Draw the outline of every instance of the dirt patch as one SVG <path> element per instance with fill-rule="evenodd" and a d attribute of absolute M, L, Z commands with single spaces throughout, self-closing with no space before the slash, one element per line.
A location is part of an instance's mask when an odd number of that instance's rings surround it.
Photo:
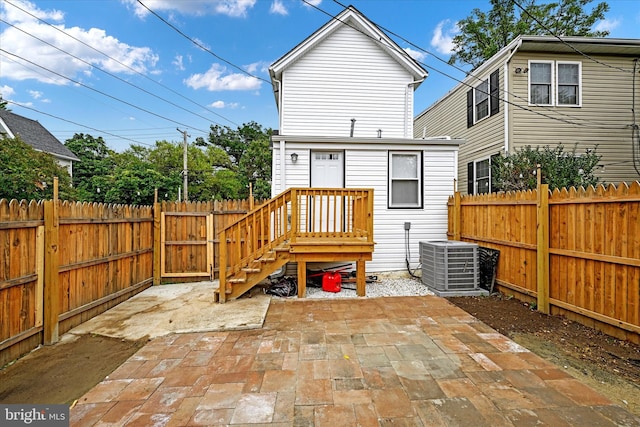
<path fill-rule="evenodd" d="M 89 334 L 76 337 L 66 335 L 64 340 L 52 346 L 42 346 L 13 363 L 0 370 L 0 403 L 11 403 L 71 404 L 111 373 L 147 342 L 146 340 L 130 341 Z"/>
<path fill-rule="evenodd" d="M 593 329 L 559 316 L 544 315 L 534 310 L 527 304 L 500 294 L 495 294 L 488 297 L 461 297 L 449 298 L 449 301 L 536 354 L 564 369 L 573 376 L 595 389 L 615 403 L 640 416 L 640 346 L 626 341 L 616 339 Z"/>

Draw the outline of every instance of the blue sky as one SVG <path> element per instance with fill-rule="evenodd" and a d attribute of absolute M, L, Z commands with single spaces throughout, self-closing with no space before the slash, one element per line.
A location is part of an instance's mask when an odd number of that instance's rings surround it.
<path fill-rule="evenodd" d="M 121 152 L 132 144 L 151 145 L 157 140 L 182 141 L 182 136 L 177 129 L 188 131 L 190 142 L 200 136 L 206 139 L 211 123 L 234 128 L 253 120 L 266 127 L 277 128 L 277 111 L 268 76 L 268 66 L 341 11 L 344 7 L 332 0 L 256 0 L 141 0 L 145 7 L 135 0 L 1 0 L 0 8 L 0 92 L 13 112 L 39 121 L 62 142 L 79 132 L 103 137 L 109 147 Z M 456 81 L 442 73 L 461 79 L 462 73 L 438 60 L 449 58 L 451 37 L 455 34 L 455 22 L 470 15 L 473 8 L 489 10 L 489 1 L 469 0 L 351 0 L 352 4 L 376 24 L 401 36 L 405 41 L 392 36 L 402 48 L 409 49 L 431 74 L 415 93 L 415 114 L 419 113 L 456 85 Z M 610 38 L 640 38 L 640 0 L 610 0 L 608 18 L 597 25 L 610 31 Z"/>

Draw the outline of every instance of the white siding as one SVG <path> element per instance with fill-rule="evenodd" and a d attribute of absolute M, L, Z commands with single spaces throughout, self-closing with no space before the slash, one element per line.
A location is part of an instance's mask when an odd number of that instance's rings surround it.
<path fill-rule="evenodd" d="M 415 269 L 418 264 L 419 241 L 447 239 L 447 200 L 452 195 L 456 167 L 455 162 L 457 147 L 417 147 L 409 144 L 389 146 L 372 144 L 356 145 L 286 143 L 286 188 L 295 187 L 308 187 L 310 179 L 309 170 L 309 150 L 329 150 L 345 152 L 345 188 L 374 188 L 374 240 L 376 244 L 372 261 L 366 263 L 367 272 L 375 272 L 405 270 L 406 266 L 405 236 L 404 223 L 411 222 L 410 239 L 410 266 Z M 423 188 L 424 204 L 422 209 L 388 209 L 388 154 L 389 150 L 412 151 L 423 151 Z M 299 155 L 295 165 L 291 163 L 290 156 L 294 151 Z M 275 143 L 274 157 L 279 156 L 279 145 Z"/>
<path fill-rule="evenodd" d="M 282 135 L 350 136 L 351 118 L 356 119 L 354 137 L 376 137 L 380 128 L 384 137 L 413 137 L 413 88 L 409 85 L 413 81 L 410 73 L 391 57 L 371 39 L 347 26 L 343 26 L 321 42 L 283 72 L 283 93 L 281 111 L 282 122 L 280 131 Z"/>
<path fill-rule="evenodd" d="M 388 209 L 388 186 L 387 182 L 388 160 L 388 150 L 384 149 L 373 151 L 347 150 L 346 187 L 374 188 L 374 240 L 376 244 L 372 262 L 367 262 L 367 271 L 374 272 L 402 270 L 406 268 L 405 238 L 404 223 L 411 222 L 410 239 L 410 266 L 416 269 L 418 261 L 418 247 L 421 240 L 446 239 L 447 227 L 447 201 L 449 196 L 453 194 L 454 164 L 454 149 L 435 148 L 423 150 L 423 161 L 424 207 L 420 209 Z M 393 147 L 394 150 L 411 150 L 411 147 Z"/>

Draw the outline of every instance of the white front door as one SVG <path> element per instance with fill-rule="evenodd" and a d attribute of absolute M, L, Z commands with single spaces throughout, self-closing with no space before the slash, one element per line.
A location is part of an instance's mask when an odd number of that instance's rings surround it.
<path fill-rule="evenodd" d="M 344 151 L 311 151 L 311 188 L 344 188 Z M 313 217 L 309 225 L 313 229 L 310 231 L 323 232 L 336 232 L 342 230 L 342 220 L 344 216 L 344 202 L 342 198 L 328 197 L 313 199 L 313 209 L 311 210 Z"/>
<path fill-rule="evenodd" d="M 311 188 L 340 188 L 344 187 L 344 152 L 338 151 L 311 151 Z"/>

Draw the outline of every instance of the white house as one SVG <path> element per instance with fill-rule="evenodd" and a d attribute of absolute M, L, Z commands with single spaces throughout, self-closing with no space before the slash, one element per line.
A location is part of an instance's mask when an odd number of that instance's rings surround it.
<path fill-rule="evenodd" d="M 279 132 L 272 137 L 273 153 L 272 191 L 274 196 L 291 187 L 374 188 L 374 239 L 376 243 L 372 261 L 367 263 L 367 272 L 402 270 L 406 268 L 409 251 L 411 268 L 415 268 L 418 261 L 418 245 L 421 240 L 446 239 L 447 225 L 447 199 L 453 193 L 458 161 L 457 157 L 460 141 L 447 138 L 413 139 L 413 93 L 429 74 L 381 30 L 358 11 L 350 6 L 275 62 L 269 69 L 279 115 Z"/>

